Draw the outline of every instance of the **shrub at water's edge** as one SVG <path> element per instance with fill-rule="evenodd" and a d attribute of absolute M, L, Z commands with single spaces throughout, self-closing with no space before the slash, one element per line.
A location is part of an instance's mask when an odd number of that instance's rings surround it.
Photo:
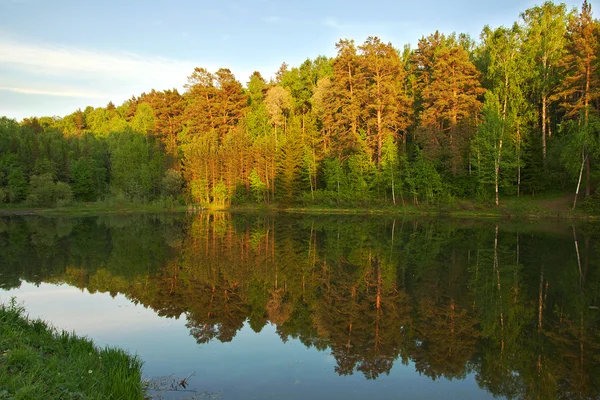
<path fill-rule="evenodd" d="M 29 319 L 24 310 L 13 300 L 7 305 L 0 305 L 0 398 L 91 399 L 144 399 L 144 391 L 141 378 L 142 361 L 120 349 L 112 348 L 99 349 L 88 339 L 79 337 L 74 334 L 56 330 L 43 321 Z"/>

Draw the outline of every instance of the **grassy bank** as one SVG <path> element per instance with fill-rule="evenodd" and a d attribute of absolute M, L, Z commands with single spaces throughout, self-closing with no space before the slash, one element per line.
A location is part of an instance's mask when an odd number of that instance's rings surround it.
<path fill-rule="evenodd" d="M 501 201 L 499 207 L 492 203 L 467 200 L 455 200 L 451 204 L 429 205 L 416 206 L 408 202 L 394 206 L 389 204 L 369 205 L 358 204 L 347 206 L 326 205 L 286 206 L 277 205 L 254 207 L 250 204 L 220 209 L 225 211 L 240 212 L 258 211 L 265 212 L 283 212 L 305 214 L 372 214 L 376 215 L 427 216 L 453 217 L 460 218 L 511 218 L 534 219 L 580 219 L 597 220 L 599 216 L 589 212 L 581 203 L 578 209 L 572 211 L 572 194 L 558 194 L 552 196 L 536 197 L 507 198 Z"/>
<path fill-rule="evenodd" d="M 498 207 L 494 203 L 458 199 L 449 204 L 429 205 L 423 204 L 416 206 L 409 202 L 394 206 L 388 203 L 324 204 L 288 205 L 275 203 L 267 204 L 255 204 L 251 203 L 228 206 L 207 205 L 188 206 L 170 202 L 156 202 L 152 203 L 99 201 L 94 203 L 74 203 L 68 206 L 51 208 L 33 208 L 20 205 L 3 205 L 0 209 L 0 215 L 22 215 L 31 214 L 84 216 L 108 213 L 115 214 L 177 212 L 196 211 L 219 211 L 273 213 L 332 214 L 372 214 L 418 216 L 438 216 L 464 218 L 515 218 L 538 219 L 586 219 L 595 220 L 599 218 L 596 212 L 591 212 L 584 202 L 580 202 L 576 210 L 572 211 L 573 194 L 560 194 L 538 197 L 524 196 L 520 198 L 513 197 L 502 199 Z"/>
<path fill-rule="evenodd" d="M 188 206 L 178 205 L 166 205 L 158 203 L 129 203 L 117 205 L 111 205 L 100 202 L 94 203 L 75 203 L 67 206 L 59 207 L 54 207 L 36 208 L 23 205 L 3 205 L 0 209 L 0 215 L 28 215 L 32 214 L 55 215 L 67 215 L 80 216 L 104 214 L 108 213 L 113 214 L 150 213 L 175 212 L 184 212 L 188 210 Z"/>
<path fill-rule="evenodd" d="M 120 399 L 124 400 L 145 398 L 141 380 L 141 361 L 121 350 L 112 348 L 98 349 L 90 340 L 65 332 L 59 332 L 41 320 L 30 320 L 22 307 L 11 301 L 10 305 L 0 305 L 0 399 Z"/>

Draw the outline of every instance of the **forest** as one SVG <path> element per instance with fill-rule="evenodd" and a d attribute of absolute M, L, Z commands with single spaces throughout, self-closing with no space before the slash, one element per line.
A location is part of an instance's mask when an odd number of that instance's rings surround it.
<path fill-rule="evenodd" d="M 5 117 L 0 118 L 0 203 L 23 204 L 34 207 L 61 206 L 79 202 L 190 204 L 225 206 L 248 203 L 260 203 L 287 206 L 301 205 L 348 206 L 361 207 L 450 204 L 461 198 L 497 206 L 505 199 L 549 193 L 578 193 L 586 206 L 600 205 L 600 193 L 596 189 L 600 176 L 600 22 L 592 16 L 591 5 L 585 0 L 580 9 L 568 10 L 565 5 L 546 2 L 522 12 L 512 27 L 484 27 L 478 41 L 464 34 L 435 33 L 422 37 L 415 46 L 397 47 L 370 36 L 361 45 L 346 39 L 338 40 L 336 57 L 319 56 L 293 68 L 284 63 L 269 82 L 255 71 L 243 85 L 226 67 L 213 72 L 199 67 L 192 70 L 182 93 L 175 89 L 142 93 L 117 106 L 111 102 L 105 107 L 79 109 L 64 117 L 31 117 L 19 122 Z"/>

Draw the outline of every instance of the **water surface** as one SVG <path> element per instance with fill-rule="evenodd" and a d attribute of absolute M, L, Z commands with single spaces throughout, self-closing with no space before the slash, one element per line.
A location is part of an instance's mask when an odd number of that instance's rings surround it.
<path fill-rule="evenodd" d="M 40 316 L 58 327 L 89 336 L 100 345 L 118 345 L 140 355 L 145 362 L 144 374 L 149 378 L 171 375 L 188 378 L 190 392 L 159 392 L 167 398 L 277 399 L 383 398 L 596 398 L 600 396 L 599 226 L 554 223 L 520 224 L 512 222 L 404 219 L 390 217 L 233 215 L 224 213 L 180 216 L 105 216 L 85 218 L 7 217 L 0 219 L 0 302 L 16 295 L 33 316 Z"/>

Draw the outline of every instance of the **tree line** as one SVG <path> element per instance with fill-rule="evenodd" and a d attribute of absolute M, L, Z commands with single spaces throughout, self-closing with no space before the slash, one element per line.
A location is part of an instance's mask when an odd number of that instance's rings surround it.
<path fill-rule="evenodd" d="M 372 36 L 359 46 L 347 38 L 336 43 L 337 55 L 332 58 L 321 56 L 290 68 L 284 63 L 270 82 L 255 71 L 243 86 L 226 67 L 213 72 L 197 67 L 188 78 L 183 94 L 175 89 L 145 93 L 117 105 L 79 110 L 63 118 L 47 117 L 26 119 L 19 123 L 6 118 L 0 119 L 0 201 L 41 205 L 111 198 L 146 201 L 163 200 L 207 204 L 258 203 L 347 205 L 447 203 L 465 197 L 499 204 L 501 196 L 535 195 L 542 192 L 582 191 L 588 200 L 593 200 L 600 170 L 600 68 L 600 23 L 593 17 L 590 3 L 585 0 L 579 10 L 568 10 L 564 4 L 547 3 L 527 9 L 511 27 L 484 28 L 478 42 L 465 35 L 434 33 L 419 40 L 416 46 L 399 49 Z"/>

